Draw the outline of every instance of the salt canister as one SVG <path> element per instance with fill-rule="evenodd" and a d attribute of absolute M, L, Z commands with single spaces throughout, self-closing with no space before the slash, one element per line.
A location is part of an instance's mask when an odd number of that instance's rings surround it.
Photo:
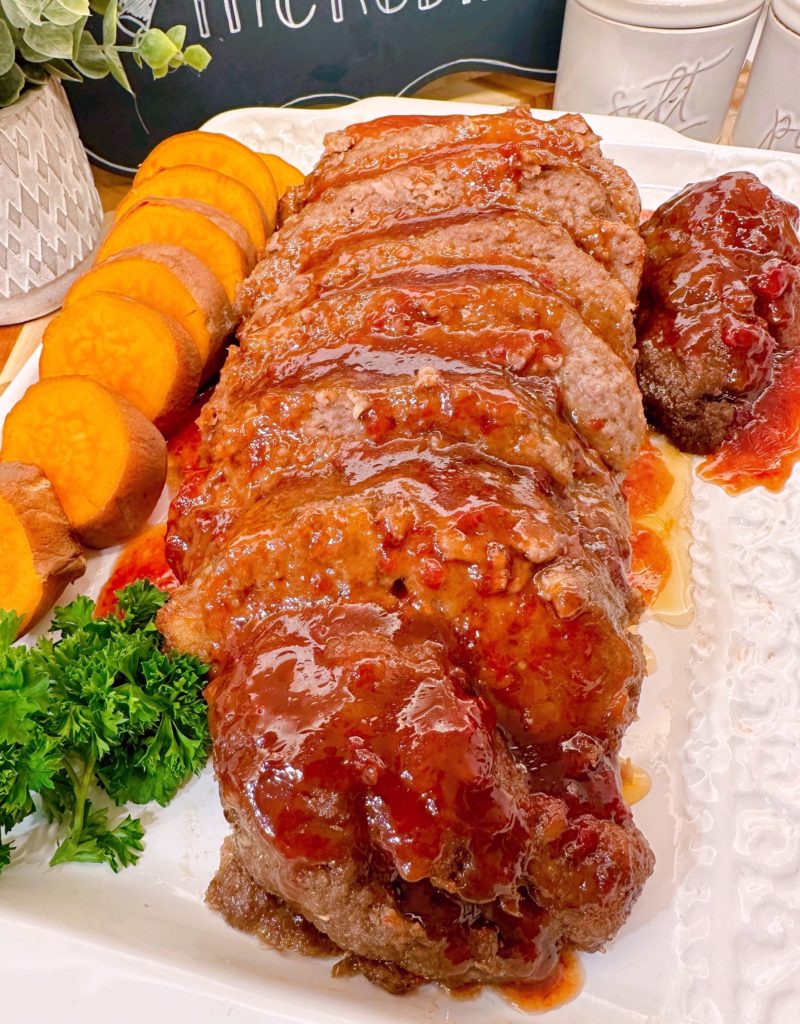
<path fill-rule="evenodd" d="M 654 119 L 698 140 L 715 141 L 719 138 L 742 66 L 765 0 L 571 0 L 567 0 L 554 103 L 557 109 Z"/>
<path fill-rule="evenodd" d="M 733 142 L 738 145 L 780 150 L 800 154 L 800 0 L 773 0 L 755 56 L 746 91 L 734 129 Z"/>

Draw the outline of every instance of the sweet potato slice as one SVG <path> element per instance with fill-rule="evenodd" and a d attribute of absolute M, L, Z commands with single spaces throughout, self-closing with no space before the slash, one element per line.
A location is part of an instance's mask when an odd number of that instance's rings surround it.
<path fill-rule="evenodd" d="M 192 404 L 200 382 L 201 362 L 197 349 L 185 329 L 177 322 L 133 299 L 104 292 L 96 292 L 73 304 L 56 316 L 45 329 L 39 367 L 41 378 L 75 374 L 90 377 L 131 402 L 163 432 L 168 432 Z"/>
<path fill-rule="evenodd" d="M 162 198 L 184 198 L 205 203 L 232 217 L 247 233 L 258 255 L 263 252 L 268 236 L 268 225 L 261 204 L 250 188 L 228 175 L 203 166 L 186 164 L 166 168 L 139 184 L 126 195 L 117 207 L 116 216 L 117 221 L 142 199 L 151 196 Z"/>
<path fill-rule="evenodd" d="M 261 159 L 269 169 L 275 182 L 279 200 L 290 187 L 294 187 L 302 183 L 305 177 L 299 169 L 282 158 L 274 154 L 266 153 L 258 153 Z"/>
<path fill-rule="evenodd" d="M 86 563 L 83 553 L 72 532 L 70 524 L 53 487 L 45 475 L 38 467 L 17 462 L 0 463 L 0 533 L 3 555 L 0 559 L 0 608 L 18 613 L 23 619 L 18 635 L 22 635 L 58 598 L 68 584 L 84 574 Z"/>
<path fill-rule="evenodd" d="M 237 287 L 254 266 L 256 256 L 254 248 L 247 234 L 239 224 L 226 214 L 206 204 L 186 199 L 162 199 L 151 197 L 142 200 L 133 207 L 114 225 L 98 251 L 98 262 L 134 245 L 145 243 L 178 243 L 203 261 L 219 280 L 230 302 L 235 300 Z"/>
<path fill-rule="evenodd" d="M 41 380 L 33 384 L 5 418 L 0 461 L 18 461 L 38 466 L 49 478 L 78 539 L 88 547 L 98 548 L 115 544 L 139 530 L 157 502 L 166 478 L 167 456 L 165 439 L 137 408 L 87 376 L 65 376 Z"/>
<path fill-rule="evenodd" d="M 250 188 L 255 194 L 260 202 L 269 225 L 269 234 L 276 224 L 278 196 L 275 183 L 269 169 L 253 150 L 223 134 L 198 131 L 192 131 L 169 137 L 156 146 L 141 165 L 134 180 L 134 188 L 167 167 L 185 164 L 201 165 L 216 170 L 233 178 Z"/>
<path fill-rule="evenodd" d="M 64 303 L 65 309 L 96 292 L 106 292 L 128 297 L 139 301 L 176 321 L 183 326 L 195 344 L 205 371 L 214 363 L 223 343 L 235 324 L 233 309 L 221 284 L 204 262 L 187 250 L 177 245 L 143 244 L 126 249 L 103 261 L 77 279 L 67 294 Z"/>

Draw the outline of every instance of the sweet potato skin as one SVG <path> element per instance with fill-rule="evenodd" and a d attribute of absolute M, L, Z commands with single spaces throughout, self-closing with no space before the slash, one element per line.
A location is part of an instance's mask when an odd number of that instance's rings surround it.
<path fill-rule="evenodd" d="M 167 448 L 163 437 L 156 427 L 148 421 L 140 411 L 124 399 L 117 396 L 125 420 L 129 429 L 131 456 L 116 490 L 107 506 L 76 532 L 86 546 L 97 549 L 111 546 L 129 538 L 142 528 L 156 505 L 166 483 L 167 467 Z"/>
<path fill-rule="evenodd" d="M 137 203 L 114 225 L 98 250 L 98 263 L 133 244 L 143 242 L 170 243 L 182 227 L 184 233 L 180 240 L 181 244 L 204 262 L 220 281 L 230 302 L 234 302 L 237 287 L 255 266 L 256 254 L 249 236 L 233 218 L 206 204 L 186 199 L 163 199 L 148 197 Z M 232 262 L 224 268 L 213 251 L 215 228 L 218 245 L 226 244 L 225 251 Z M 188 228 L 203 225 L 195 238 L 188 237 Z M 180 229 L 175 222 L 177 217 L 181 222 Z"/>
<path fill-rule="evenodd" d="M 44 333 L 39 366 L 41 378 L 74 374 L 88 376 L 130 401 L 148 417 L 162 433 L 168 433 L 190 407 L 199 386 L 202 367 L 197 348 L 184 328 L 177 322 L 133 299 L 104 292 L 95 292 L 63 309 L 50 323 Z M 166 389 L 158 374 L 174 357 L 174 371 Z M 104 340 L 108 346 L 106 354 L 102 351 Z"/>
<path fill-rule="evenodd" d="M 136 407 L 86 376 L 64 376 L 41 380 L 32 386 L 6 417 L 0 460 L 34 462 L 49 476 L 77 538 L 87 547 L 98 548 L 114 545 L 135 533 L 146 522 L 164 487 L 167 468 L 167 449 L 163 436 Z"/>
<path fill-rule="evenodd" d="M 165 168 L 137 185 L 122 200 L 116 209 L 115 220 L 119 219 L 141 200 L 147 197 L 188 199 L 208 204 L 236 220 L 247 233 L 258 255 L 262 254 L 266 244 L 269 226 L 258 198 L 247 185 L 217 170 L 188 163 Z"/>
<path fill-rule="evenodd" d="M 40 599 L 32 609 L 13 609 L 24 617 L 18 636 L 27 631 L 58 599 L 68 584 L 84 574 L 86 565 L 84 554 L 74 536 L 66 515 L 54 489 L 45 475 L 38 467 L 17 462 L 2 462 L 0 466 L 0 496 L 13 508 L 29 542 L 35 572 L 41 583 Z M 6 607 L 6 596 L 0 593 L 0 607 Z"/>
<path fill-rule="evenodd" d="M 219 280 L 202 260 L 181 246 L 169 244 L 144 243 L 123 250 L 104 260 L 74 283 L 67 294 L 64 304 L 65 308 L 96 291 L 105 291 L 135 299 L 178 321 L 191 336 L 203 362 L 203 380 L 217 362 L 217 356 L 236 323 L 235 313 Z M 164 294 L 156 294 L 140 270 L 145 264 L 157 266 L 162 271 L 167 286 Z M 190 298 L 185 308 L 175 300 L 177 284 Z"/>

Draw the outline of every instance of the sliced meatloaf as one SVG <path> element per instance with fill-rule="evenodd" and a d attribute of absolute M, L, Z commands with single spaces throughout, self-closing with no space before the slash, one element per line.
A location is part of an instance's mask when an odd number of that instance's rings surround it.
<path fill-rule="evenodd" d="M 548 170 L 526 164 L 523 156 L 514 150 L 481 152 L 421 165 L 402 166 L 377 177 L 357 181 L 326 193 L 323 199 L 304 208 L 272 239 L 262 260 L 240 293 L 241 314 L 250 315 L 269 281 L 282 280 L 305 271 L 344 248 L 367 238 L 394 233 L 411 233 L 431 226 L 431 222 L 462 217 L 467 210 L 521 209 L 545 221 L 561 225 L 580 246 L 625 287 L 635 301 L 643 260 L 643 244 L 637 232 L 612 216 L 607 195 L 582 168 L 559 167 Z"/>
<path fill-rule="evenodd" d="M 439 117 L 426 115 L 409 118 L 384 118 L 351 126 L 326 136 L 324 156 L 306 180 L 286 196 L 283 205 L 284 220 L 327 190 L 408 164 L 513 145 L 522 146 L 528 151 L 528 159 L 544 167 L 577 165 L 590 174 L 608 194 L 617 215 L 631 228 L 638 228 L 641 208 L 638 192 L 628 173 L 602 155 L 598 138 L 580 115 L 567 115 L 551 121 L 535 120 L 528 109 L 518 108 L 499 115 L 468 117 L 461 115 Z"/>
<path fill-rule="evenodd" d="M 183 578 L 200 568 L 210 545 L 224 546 L 243 509 L 254 499 L 281 485 L 291 471 L 322 475 L 336 471 L 351 448 L 364 450 L 406 437 L 436 436 L 442 444 L 467 444 L 484 456 L 546 474 L 551 488 L 565 496 L 565 508 L 580 532 L 582 545 L 603 561 L 632 615 L 639 613 L 636 598 L 628 586 L 625 568 L 629 554 L 626 513 L 619 491 L 598 460 L 580 444 L 573 430 L 560 418 L 556 389 L 532 380 L 522 387 L 496 371 L 469 374 L 445 373 L 426 368 L 413 377 L 392 377 L 340 369 L 319 381 L 253 392 L 246 377 L 239 388 L 234 366 L 228 385 L 225 416 L 211 403 L 204 412 L 206 436 L 203 473 L 211 473 L 201 491 L 185 490 L 174 508 L 169 550 L 173 564 Z"/>
<path fill-rule="evenodd" d="M 262 325 L 256 315 L 240 332 L 243 349 L 255 348 L 251 365 L 254 380 L 285 381 L 297 375 L 319 377 L 337 364 L 380 370 L 390 363 L 397 373 L 410 373 L 429 365 L 443 369 L 460 365 L 480 366 L 499 365 L 521 376 L 552 376 L 558 382 L 563 409 L 580 434 L 614 469 L 626 469 L 638 451 L 644 432 L 644 418 L 636 382 L 628 368 L 558 296 L 515 280 L 467 272 L 450 276 L 414 276 L 387 286 L 342 293 L 320 300 L 274 324 Z"/>
<path fill-rule="evenodd" d="M 446 268 L 490 266 L 521 276 L 521 280 L 536 281 L 558 294 L 560 298 L 574 305 L 590 329 L 603 338 L 624 361 L 632 363 L 635 341 L 632 301 L 626 289 L 575 244 L 563 228 L 520 211 L 497 211 L 475 214 L 410 234 L 379 236 L 337 250 L 329 259 L 316 264 L 304 274 L 292 275 L 286 265 L 276 260 L 273 267 L 284 271 L 283 277 L 264 274 L 262 294 L 252 313 L 264 324 L 298 310 L 328 293 L 362 287 L 396 274 L 399 268 L 429 264 Z"/>

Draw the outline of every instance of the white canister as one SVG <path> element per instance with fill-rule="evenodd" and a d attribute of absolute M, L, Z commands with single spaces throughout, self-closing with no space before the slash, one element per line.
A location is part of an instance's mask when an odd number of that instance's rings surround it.
<path fill-rule="evenodd" d="M 734 129 L 733 140 L 736 145 L 767 148 L 800 154 L 800 0 L 773 0 L 753 63 L 746 91 Z"/>
<path fill-rule="evenodd" d="M 720 136 L 734 90 L 765 0 L 567 0 L 554 103 L 557 109 L 653 119 L 701 141 L 716 141 Z"/>

